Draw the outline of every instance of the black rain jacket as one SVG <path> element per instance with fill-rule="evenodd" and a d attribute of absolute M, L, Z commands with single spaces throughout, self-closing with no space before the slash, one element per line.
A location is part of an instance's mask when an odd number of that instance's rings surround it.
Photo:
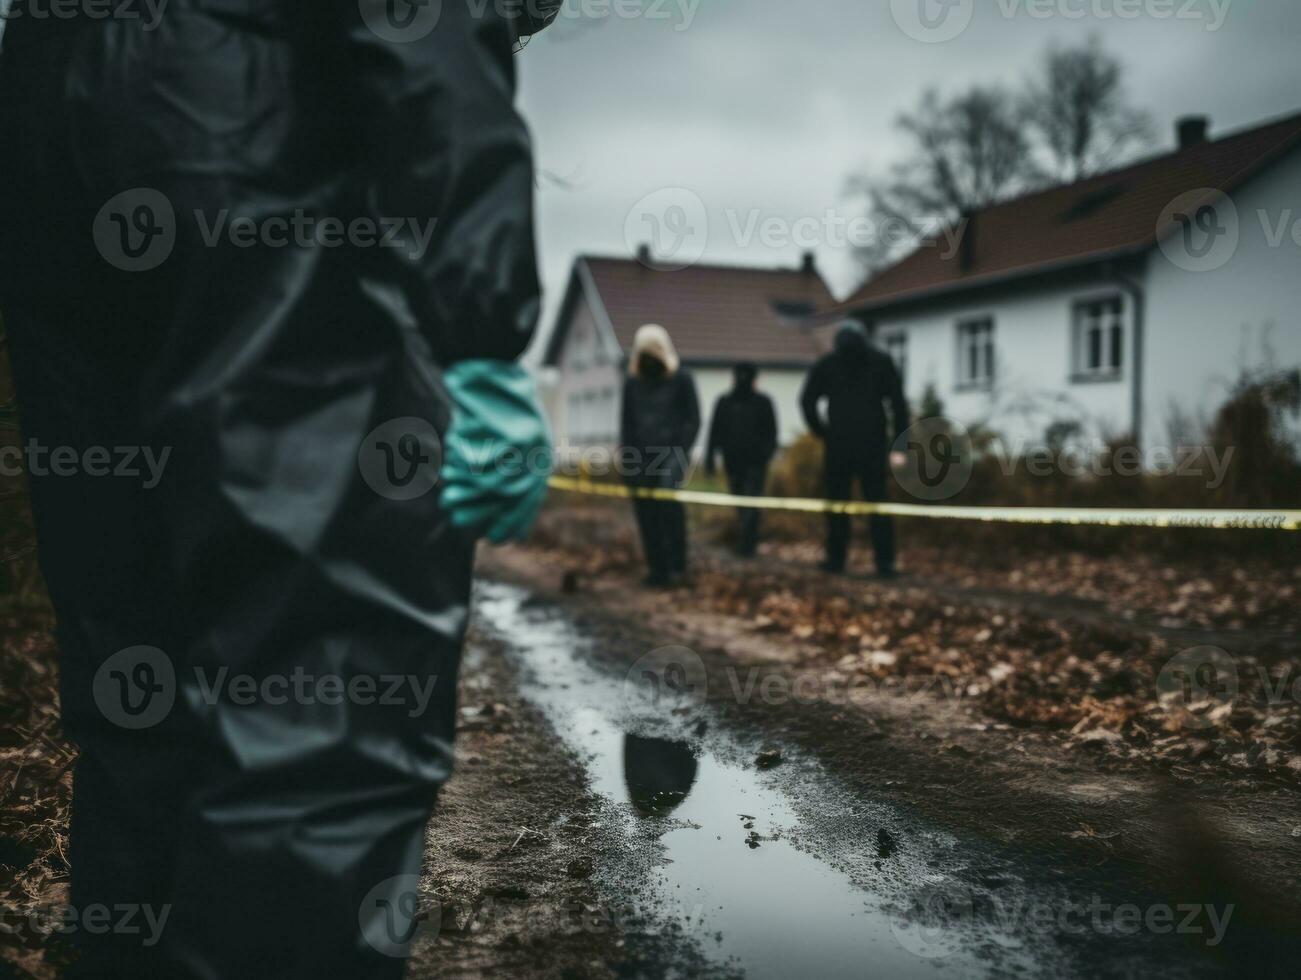
<path fill-rule="evenodd" d="M 806 423 L 813 434 L 825 440 L 829 460 L 868 461 L 884 457 L 893 441 L 910 426 L 910 412 L 897 368 L 891 358 L 853 331 L 845 330 L 838 335 L 835 350 L 821 359 L 814 367 L 806 381 L 801 397 L 801 404 Z M 820 406 L 825 400 L 827 406 L 825 417 Z M 890 409 L 890 420 L 886 414 L 887 403 Z"/>
<path fill-rule="evenodd" d="M 83 975 L 184 978 L 397 977 L 414 930 L 414 891 L 429 808 L 451 768 L 457 668 L 468 612 L 473 547 L 437 506 L 437 446 L 451 413 L 440 370 L 461 358 L 515 359 L 530 341 L 540 307 L 533 234 L 533 169 L 528 132 L 514 107 L 514 46 L 527 28 L 505 18 L 497 4 L 406 4 L 400 0 L 169 0 L 152 23 L 145 4 L 107 5 L 141 15 L 104 18 L 98 4 L 52 14 L 48 0 L 14 0 L 0 54 L 0 304 L 17 381 L 24 439 L 88 463 L 30 473 L 40 559 L 58 617 L 65 728 L 78 743 L 71 856 L 73 906 L 143 904 L 170 911 L 159 943 L 143 949 L 139 937 L 84 935 Z M 103 450 L 167 460 L 158 480 L 91 474 L 89 460 Z"/>
<path fill-rule="evenodd" d="M 734 390 L 718 398 L 713 414 L 706 459 L 713 462 L 720 452 L 730 473 L 750 466 L 769 463 L 776 451 L 778 438 L 776 412 L 771 398 L 761 392 L 750 389 Z"/>
<path fill-rule="evenodd" d="M 635 485 L 664 488 L 681 486 L 690 464 L 690 457 L 701 427 L 698 393 L 694 379 L 686 369 L 679 369 L 675 374 L 659 378 L 628 377 L 623 391 L 620 443 L 626 459 L 620 462 Z"/>

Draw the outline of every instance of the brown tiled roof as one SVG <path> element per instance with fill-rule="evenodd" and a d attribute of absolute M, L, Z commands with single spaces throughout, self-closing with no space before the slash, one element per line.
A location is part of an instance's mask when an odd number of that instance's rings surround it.
<path fill-rule="evenodd" d="M 822 353 L 811 330 L 803 323 L 811 313 L 828 308 L 835 300 L 817 271 L 697 265 L 678 271 L 655 270 L 632 258 L 580 257 L 575 264 L 568 292 L 548 347 L 547 364 L 556 364 L 576 298 L 586 289 L 600 319 L 603 310 L 623 351 L 630 350 L 636 330 L 645 323 L 659 323 L 668 330 L 683 361 L 688 364 L 730 364 L 742 359 L 769 366 L 808 366 Z"/>
<path fill-rule="evenodd" d="M 1021 197 L 976 213 L 967 228 L 970 249 L 966 265 L 941 237 L 938 247 L 926 244 L 876 276 L 841 307 L 868 310 L 918 299 L 931 294 L 977 287 L 1017 276 L 1045 272 L 1148 250 L 1173 228 L 1160 227 L 1163 213 L 1181 194 L 1208 188 L 1227 194 L 1301 143 L 1301 114 L 1214 141 L 1203 143 L 1086 180 Z"/>

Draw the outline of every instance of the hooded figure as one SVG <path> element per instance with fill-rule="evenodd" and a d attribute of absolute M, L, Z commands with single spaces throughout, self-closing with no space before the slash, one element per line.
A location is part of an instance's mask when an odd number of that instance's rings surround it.
<path fill-rule="evenodd" d="M 473 542 L 440 505 L 440 457 L 454 408 L 445 379 L 460 365 L 516 359 L 529 343 L 540 306 L 532 223 L 534 170 L 527 131 L 514 108 L 513 47 L 523 30 L 491 4 L 414 5 L 400 18 L 388 0 L 173 0 L 155 25 L 142 18 L 104 18 L 87 5 L 52 18 L 15 0 L 0 56 L 0 136 L 7 175 L 0 185 L 0 302 L 19 391 L 24 438 L 61 462 L 30 472 L 40 560 L 58 618 L 64 728 L 78 744 L 70 857 L 72 907 L 145 908 L 165 920 L 158 943 L 120 930 L 83 930 L 78 976 L 98 978 L 399 978 L 415 927 L 426 818 L 452 765 L 457 669 L 469 608 Z M 476 393 L 490 386 L 489 371 L 477 371 Z M 478 503 L 485 522 L 500 511 Z"/>
<path fill-rule="evenodd" d="M 706 471 L 712 475 L 718 454 L 723 456 L 730 493 L 736 496 L 761 496 L 766 486 L 768 468 L 777 447 L 777 419 L 772 399 L 756 390 L 757 368 L 748 362 L 735 367 L 733 391 L 720 397 L 714 408 L 706 457 Z M 757 552 L 761 513 L 753 508 L 740 510 L 740 537 L 737 552 L 744 557 L 751 557 Z"/>
<path fill-rule="evenodd" d="M 620 466 L 629 485 L 635 488 L 674 489 L 683 485 L 700 427 L 700 418 L 697 388 L 691 374 L 682 368 L 668 332 L 659 325 L 646 325 L 638 330 L 630 357 L 629 374 L 624 386 L 621 417 Z M 666 587 L 685 577 L 687 570 L 687 533 L 685 508 L 677 502 L 635 498 L 633 502 L 649 570 L 648 585 Z"/>
<path fill-rule="evenodd" d="M 891 358 L 873 345 L 863 324 L 850 319 L 839 327 L 833 350 L 813 367 L 800 398 L 809 431 L 826 442 L 825 489 L 828 500 L 852 500 L 854 480 L 859 480 L 866 501 L 884 501 L 890 445 L 910 426 L 909 411 L 898 372 Z M 878 572 L 887 578 L 895 574 L 895 547 L 893 521 L 886 516 L 874 515 L 871 519 L 871 532 Z M 825 569 L 839 573 L 846 567 L 850 534 L 850 519 L 844 515 L 829 515 Z M 887 420 L 886 403 L 891 411 Z"/>

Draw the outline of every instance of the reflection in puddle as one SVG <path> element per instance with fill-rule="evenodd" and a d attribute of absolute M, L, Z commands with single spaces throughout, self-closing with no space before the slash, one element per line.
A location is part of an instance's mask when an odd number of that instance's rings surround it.
<path fill-rule="evenodd" d="M 960 942 L 939 958 L 927 957 L 902 929 L 898 903 L 881 891 L 864 890 L 848 873 L 793 843 L 804 831 L 798 805 L 777 787 L 775 776 L 746 763 L 755 758 L 755 749 L 713 729 L 709 740 L 682 741 L 686 728 L 703 720 L 704 708 L 686 714 L 651 709 L 628 698 L 621 676 L 603 671 L 584 655 L 589 642 L 559 615 L 527 607 L 522 589 L 486 583 L 477 594 L 478 623 L 504 641 L 526 668 L 520 689 L 586 763 L 594 791 L 624 806 L 630 839 L 638 836 L 638 826 L 660 821 L 664 860 L 649 880 L 656 918 L 696 940 L 708 956 L 761 980 L 807 976 L 820 978 L 986 976 L 994 967 Z M 850 859 L 870 869 L 877 856 L 877 823 L 862 804 L 839 804 L 864 848 Z M 892 873 L 921 880 L 926 870 L 895 861 Z M 821 786 L 818 799 L 831 799 L 835 794 Z M 885 885 L 884 872 L 874 879 Z"/>
<path fill-rule="evenodd" d="M 624 775 L 629 798 L 638 813 L 645 817 L 667 817 L 686 799 L 695 781 L 698 769 L 697 761 L 691 749 L 686 743 L 629 734 L 624 737 Z"/>

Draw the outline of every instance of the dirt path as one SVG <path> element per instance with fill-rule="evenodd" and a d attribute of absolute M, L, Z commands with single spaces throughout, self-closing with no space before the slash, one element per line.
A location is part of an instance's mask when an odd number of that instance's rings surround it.
<path fill-rule="evenodd" d="M 1003 661 L 1037 664 L 1043 685 L 1090 670 L 1080 722 L 1094 726 L 1133 662 L 1156 655 L 1171 641 L 1134 623 L 1089 622 L 1066 597 L 1029 604 L 1005 588 L 996 609 L 961 582 L 938 589 L 825 579 L 778 556 L 759 564 L 760 590 L 742 585 L 757 573 L 710 552 L 695 591 L 644 592 L 617 530 L 584 537 L 579 548 L 485 550 L 481 570 L 489 581 L 519 583 L 514 593 L 486 584 L 464 671 L 457 769 L 430 827 L 425 905 L 433 914 L 417 942 L 412 977 L 582 978 L 700 976 L 856 976 L 865 962 L 889 976 L 1292 976 L 1301 957 L 1301 796 L 1287 772 L 1170 752 L 1162 759 L 1066 720 L 1000 701 L 971 672 Z M 17 880 L 62 888 L 68 757 L 57 737 L 39 738 L 52 717 L 54 672 L 47 643 L 39 657 L 14 657 L 27 711 L 21 753 L 25 783 L 8 786 L 6 826 L 29 825 L 36 800 L 45 823 Z M 1170 929 L 1062 934 L 1061 916 L 1095 901 L 1118 907 L 1220 910 L 1225 930 L 1170 936 Z M 656 714 L 648 729 L 625 704 L 627 680 L 643 677 L 645 654 L 677 646 L 701 665 L 693 701 Z M 23 951 L 0 943 L 0 976 L 55 976 L 41 948 L 29 942 Z M 928 682 L 921 688 L 895 688 L 882 681 L 899 667 Z"/>
<path fill-rule="evenodd" d="M 819 653 L 820 637 L 811 633 L 802 640 L 722 610 L 697 592 L 657 593 L 636 589 L 632 571 L 606 567 L 597 575 L 574 575 L 591 553 L 506 549 L 485 555 L 485 573 L 522 584 L 555 602 L 595 640 L 600 655 L 629 666 L 648 651 L 677 644 L 691 649 L 706 665 L 709 702 L 734 726 L 770 743 L 776 760 L 785 752 L 806 754 L 866 799 L 880 800 L 948 830 L 987 856 L 958 875 L 977 895 L 986 895 L 999 880 L 999 858 L 1036 864 L 1045 880 L 1069 881 L 1073 890 L 1095 888 L 1139 903 L 1233 905 L 1236 927 L 1207 960 L 1240 975 L 1288 975 L 1297 958 L 1301 887 L 1301 799 L 1294 783 L 1257 772 L 1229 773 L 1190 765 L 1156 766 L 1142 754 L 1116 755 L 1100 735 L 1096 741 L 993 721 L 975 700 L 932 690 L 904 692 L 846 684 Z M 1105 950 L 1098 950 L 1100 976 L 1116 966 Z M 798 684 L 812 676 L 813 684 L 801 693 Z"/>
<path fill-rule="evenodd" d="M 519 695 L 517 661 L 480 631 L 468 642 L 463 672 L 456 773 L 444 789 L 430 827 L 420 906 L 427 917 L 417 933 L 409 976 L 415 979 L 505 977 L 542 980 L 677 976 L 728 977 L 728 971 L 710 966 L 700 954 L 700 937 L 668 929 L 637 893 L 661 858 L 656 825 L 630 829 L 606 800 L 591 792 L 588 771 L 536 709 Z M 22 650 L 7 648 L 5 666 L 16 670 L 13 692 L 24 692 L 31 717 L 15 729 L 17 766 L 4 784 L 0 807 L 0 977 L 54 980 L 70 958 L 65 944 L 27 923 L 47 921 L 39 912 L 66 904 L 66 838 L 72 750 L 56 735 L 54 648 L 41 631 L 21 649 L 38 649 L 39 656 L 7 656 Z"/>
<path fill-rule="evenodd" d="M 587 772 L 533 705 L 520 698 L 517 663 L 491 638 L 476 630 L 469 643 L 463 674 L 456 772 L 444 790 L 429 828 L 424 907 L 433 910 L 436 923 L 418 938 L 408 976 L 415 980 L 454 978 L 610 978 L 618 976 L 724 975 L 709 969 L 692 937 L 661 933 L 647 924 L 648 910 L 640 907 L 635 888 L 659 859 L 653 827 L 631 839 L 609 803 L 590 791 Z"/>

